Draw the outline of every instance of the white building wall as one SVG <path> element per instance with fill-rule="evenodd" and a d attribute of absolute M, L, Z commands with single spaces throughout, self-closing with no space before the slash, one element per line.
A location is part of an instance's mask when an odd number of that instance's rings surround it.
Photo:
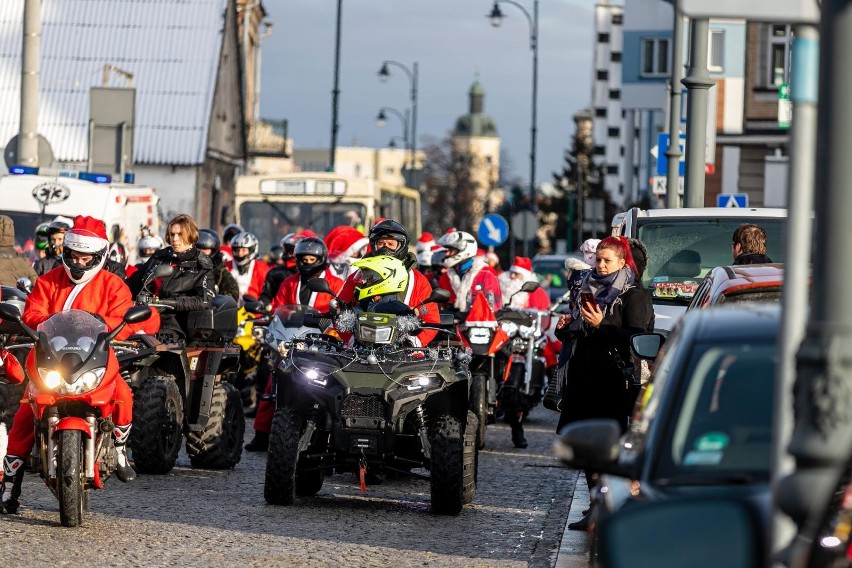
<path fill-rule="evenodd" d="M 163 216 L 166 221 L 179 214 L 185 213 L 197 218 L 198 214 L 196 203 L 196 182 L 198 166 L 180 166 L 136 165 L 134 169 L 136 176 L 135 183 L 153 187 L 160 198 L 160 209 Z"/>

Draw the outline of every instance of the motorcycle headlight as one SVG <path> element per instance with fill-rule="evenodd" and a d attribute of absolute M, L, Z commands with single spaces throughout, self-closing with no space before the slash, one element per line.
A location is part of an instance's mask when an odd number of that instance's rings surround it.
<path fill-rule="evenodd" d="M 93 390 L 99 385 L 105 374 L 105 367 L 100 367 L 85 372 L 81 374 L 74 380 L 70 382 L 66 379 L 56 370 L 41 368 L 38 371 L 44 385 L 48 388 L 61 394 L 72 395 L 78 395 Z"/>
<path fill-rule="evenodd" d="M 519 326 L 514 322 L 508 321 L 500 322 L 500 326 L 503 332 L 504 332 L 510 337 L 514 336 L 517 332 Z"/>
<path fill-rule="evenodd" d="M 519 326 L 520 335 L 525 338 L 529 338 L 534 336 L 536 330 L 536 326 Z"/>
<path fill-rule="evenodd" d="M 316 369 L 304 369 L 299 371 L 306 381 L 316 386 L 324 387 L 328 384 L 328 380 L 327 375 L 323 375 Z"/>
<path fill-rule="evenodd" d="M 469 329 L 468 338 L 469 344 L 488 344 L 491 340 L 491 330 L 487 328 L 481 327 L 473 327 Z"/>
<path fill-rule="evenodd" d="M 411 392 L 424 391 L 442 387 L 443 380 L 438 374 L 421 374 L 404 378 L 402 382 L 404 388 Z"/>

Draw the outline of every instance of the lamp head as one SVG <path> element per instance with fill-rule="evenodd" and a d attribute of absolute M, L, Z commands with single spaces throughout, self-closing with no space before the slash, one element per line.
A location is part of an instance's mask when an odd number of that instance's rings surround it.
<path fill-rule="evenodd" d="M 387 119 L 387 117 L 384 109 L 381 109 L 378 114 L 376 118 L 376 125 L 379 127 L 384 127 L 386 123 Z"/>
<path fill-rule="evenodd" d="M 492 9 L 491 13 L 487 16 L 490 20 L 493 27 L 499 27 L 502 23 L 505 16 L 502 12 L 497 1 L 495 0 Z"/>
<path fill-rule="evenodd" d="M 383 62 L 383 63 L 378 73 L 379 79 L 382 82 L 386 82 L 390 78 L 390 74 L 387 62 Z"/>

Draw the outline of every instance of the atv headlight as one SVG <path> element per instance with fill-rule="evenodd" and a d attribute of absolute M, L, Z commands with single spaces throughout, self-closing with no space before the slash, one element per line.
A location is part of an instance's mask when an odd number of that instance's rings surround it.
<path fill-rule="evenodd" d="M 393 335 L 394 328 L 390 326 L 377 326 L 375 327 L 362 324 L 358 326 L 357 332 L 358 336 L 358 340 L 364 343 L 383 344 L 391 343 Z"/>
<path fill-rule="evenodd" d="M 404 378 L 402 382 L 403 385 L 408 391 L 413 392 L 431 390 L 442 387 L 443 380 L 438 374 L 421 374 Z"/>
<path fill-rule="evenodd" d="M 58 371 L 43 368 L 39 368 L 39 373 L 43 383 L 46 387 L 61 394 L 72 395 L 78 395 L 93 390 L 99 385 L 105 374 L 106 367 L 100 367 L 84 372 L 72 381 L 64 378 Z"/>
<path fill-rule="evenodd" d="M 308 368 L 310 369 L 299 370 L 307 382 L 316 386 L 325 387 L 328 383 L 327 376 L 322 375 L 317 369 Z"/>
<path fill-rule="evenodd" d="M 534 336 L 536 330 L 536 326 L 519 326 L 520 335 L 524 338 L 530 338 Z"/>
<path fill-rule="evenodd" d="M 501 328 L 509 337 L 513 336 L 517 333 L 519 325 L 514 322 L 509 321 L 499 323 Z"/>

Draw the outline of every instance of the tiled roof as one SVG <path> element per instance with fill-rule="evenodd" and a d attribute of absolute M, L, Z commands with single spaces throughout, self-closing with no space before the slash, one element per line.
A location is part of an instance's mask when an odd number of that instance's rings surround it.
<path fill-rule="evenodd" d="M 89 87 L 102 85 L 104 64 L 109 64 L 134 74 L 136 90 L 135 162 L 150 164 L 197 164 L 203 162 L 222 38 L 227 0 L 42 0 L 42 23 L 39 131 L 50 143 L 57 161 L 83 161 L 87 159 Z M 24 0 L 1 0 L 0 5 L 0 145 L 5 144 L 19 129 L 22 34 Z M 110 86 L 126 87 L 124 78 L 112 74 Z"/>

